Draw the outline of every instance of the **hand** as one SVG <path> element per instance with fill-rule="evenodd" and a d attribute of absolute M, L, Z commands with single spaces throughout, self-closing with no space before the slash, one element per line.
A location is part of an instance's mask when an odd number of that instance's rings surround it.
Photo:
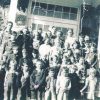
<path fill-rule="evenodd" d="M 80 90 L 82 96 L 83 95 L 84 95 L 82 90 Z"/>

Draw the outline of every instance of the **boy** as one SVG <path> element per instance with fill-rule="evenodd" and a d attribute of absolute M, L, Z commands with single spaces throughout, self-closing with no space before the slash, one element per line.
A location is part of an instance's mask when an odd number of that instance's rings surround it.
<path fill-rule="evenodd" d="M 6 72 L 5 80 L 4 85 L 4 100 L 15 100 L 16 96 L 17 84 L 16 83 L 18 72 L 17 74 L 16 67 L 16 61 L 15 60 L 11 60 L 9 66 L 9 70 L 7 71 Z"/>
<path fill-rule="evenodd" d="M 56 90 L 55 92 L 56 88 L 56 82 L 55 73 L 55 69 L 54 68 L 50 68 L 49 70 L 49 74 L 46 78 L 46 86 L 45 91 L 46 89 L 45 96 L 45 100 L 56 100 Z"/>
<path fill-rule="evenodd" d="M 38 100 L 36 99 L 41 100 L 42 100 L 42 98 L 45 88 L 44 89 L 45 85 L 45 70 L 43 68 L 43 63 L 41 61 L 37 61 L 36 66 L 36 68 L 33 72 L 30 77 L 30 86 L 31 96 L 31 100 L 35 100 L 33 99 Z"/>
<path fill-rule="evenodd" d="M 79 84 L 80 80 L 77 74 L 76 75 L 77 67 L 74 65 L 72 65 L 70 69 L 69 77 L 71 81 L 71 88 L 69 92 L 69 100 L 77 99 L 80 100 L 80 95 Z"/>
<path fill-rule="evenodd" d="M 57 77 L 56 90 L 57 96 L 57 100 L 68 100 L 69 91 L 71 87 L 71 82 L 69 77 L 68 76 L 68 72 L 69 72 L 68 68 L 64 67 L 63 66 L 61 73 L 61 75 Z"/>
<path fill-rule="evenodd" d="M 23 70 L 22 76 L 21 79 L 21 96 L 19 100 L 27 100 L 28 96 L 28 91 L 29 93 L 28 89 L 29 91 L 29 72 L 27 63 L 23 62 L 22 70 Z"/>

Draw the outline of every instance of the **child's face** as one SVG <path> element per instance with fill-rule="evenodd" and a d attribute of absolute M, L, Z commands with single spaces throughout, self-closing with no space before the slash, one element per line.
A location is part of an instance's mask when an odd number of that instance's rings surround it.
<path fill-rule="evenodd" d="M 79 63 L 82 64 L 84 63 L 84 59 L 82 58 L 80 58 Z"/>
<path fill-rule="evenodd" d="M 11 41 L 13 41 L 17 38 L 16 37 L 15 35 L 11 35 Z"/>
<path fill-rule="evenodd" d="M 93 48 L 92 46 L 90 49 L 91 52 L 94 52 L 95 50 L 94 46 Z"/>
<path fill-rule="evenodd" d="M 70 71 L 71 73 L 75 73 L 77 71 L 73 68 L 71 68 Z"/>
<path fill-rule="evenodd" d="M 37 54 L 36 53 L 32 53 L 33 58 L 37 58 Z"/>
<path fill-rule="evenodd" d="M 51 72 L 50 70 L 49 75 L 50 77 L 54 77 L 54 72 Z"/>
<path fill-rule="evenodd" d="M 18 53 L 18 48 L 13 48 L 13 53 L 16 54 Z"/>
<path fill-rule="evenodd" d="M 24 59 L 25 57 L 26 59 L 27 54 L 26 56 L 26 52 L 23 52 L 22 54 Z"/>
<path fill-rule="evenodd" d="M 68 36 L 72 36 L 73 34 L 74 33 L 70 30 L 67 32 Z"/>
<path fill-rule="evenodd" d="M 42 63 L 41 62 L 37 62 L 36 67 L 37 69 L 41 69 L 42 67 Z"/>
<path fill-rule="evenodd" d="M 74 42 L 73 47 L 75 50 L 78 46 L 78 44 L 76 43 L 75 44 Z"/>
<path fill-rule="evenodd" d="M 61 75 L 64 76 L 68 77 L 66 76 L 68 76 L 68 72 L 64 71 L 62 71 Z"/>

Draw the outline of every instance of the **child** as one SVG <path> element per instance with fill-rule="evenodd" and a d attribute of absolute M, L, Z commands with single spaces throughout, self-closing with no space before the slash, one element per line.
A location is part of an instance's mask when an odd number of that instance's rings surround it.
<path fill-rule="evenodd" d="M 71 89 L 69 91 L 69 100 L 77 99 L 80 100 L 80 96 L 79 85 L 80 80 L 77 74 L 76 75 L 77 67 L 74 65 L 72 65 L 70 69 L 69 75 L 71 82 Z"/>
<path fill-rule="evenodd" d="M 16 67 L 16 61 L 12 60 L 11 59 L 9 66 L 9 70 L 7 71 L 6 72 L 5 80 L 4 85 L 4 100 L 15 100 L 16 96 L 17 84 L 16 83 L 18 72 L 17 74 Z"/>
<path fill-rule="evenodd" d="M 22 67 L 23 71 L 21 79 L 21 96 L 19 100 L 27 100 L 28 93 L 29 91 L 28 92 L 29 86 L 29 72 L 27 63 L 24 62 Z"/>
<path fill-rule="evenodd" d="M 89 76 L 86 78 L 86 82 L 84 87 L 79 91 L 82 93 L 83 93 L 83 91 L 87 88 L 88 88 L 87 95 L 87 100 L 95 100 L 95 91 L 97 80 L 96 75 L 95 77 L 96 73 L 96 70 L 94 68 L 90 68 L 89 72 Z"/>
<path fill-rule="evenodd" d="M 33 99 L 38 100 L 42 100 L 42 97 L 44 93 L 44 88 L 45 90 L 44 86 L 45 88 L 45 70 L 41 68 L 43 68 L 43 63 L 41 61 L 37 61 L 36 66 L 36 68 L 32 73 L 30 77 L 30 88 L 31 96 L 31 100 L 35 100 Z"/>
<path fill-rule="evenodd" d="M 69 77 L 68 76 L 68 68 L 64 67 L 66 68 L 63 67 L 61 74 L 58 78 L 57 76 L 56 90 L 57 96 L 57 100 L 68 100 L 68 97 L 69 91 L 71 87 L 71 82 Z"/>
<path fill-rule="evenodd" d="M 46 78 L 46 86 L 45 90 L 46 88 L 45 96 L 45 100 L 56 100 L 56 90 L 55 92 L 56 88 L 56 84 L 55 71 L 52 67 L 51 69 L 50 67 L 49 74 Z"/>

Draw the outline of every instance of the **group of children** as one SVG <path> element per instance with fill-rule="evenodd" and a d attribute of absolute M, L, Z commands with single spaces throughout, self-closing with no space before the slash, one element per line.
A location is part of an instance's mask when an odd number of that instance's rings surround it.
<path fill-rule="evenodd" d="M 99 76 L 100 76 L 98 63 L 96 45 L 89 36 L 80 34 L 77 40 L 76 37 L 75 39 L 72 28 L 71 30 L 70 28 L 65 36 L 62 31 L 58 30 L 54 26 L 50 27 L 46 33 L 44 34 L 43 30 L 41 28 L 37 30 L 38 31 L 33 33 L 33 32 L 31 28 L 26 27 L 22 30 L 18 32 L 12 31 L 13 24 L 12 22 L 8 22 L 6 29 L 3 30 L 0 35 L 0 89 L 0 100 L 100 100 L 100 91 L 99 89 L 100 85 Z"/>

